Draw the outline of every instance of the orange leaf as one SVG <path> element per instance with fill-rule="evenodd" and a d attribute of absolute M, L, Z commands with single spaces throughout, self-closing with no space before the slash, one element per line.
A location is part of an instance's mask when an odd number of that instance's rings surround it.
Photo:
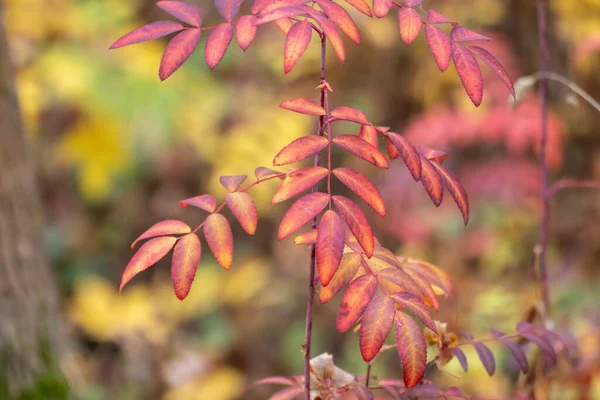
<path fill-rule="evenodd" d="M 445 186 L 452 196 L 462 214 L 465 225 L 467 225 L 469 218 L 469 207 L 467 194 L 463 186 L 453 174 L 444 167 L 434 162 L 431 163 L 435 168 L 439 174 Z"/>
<path fill-rule="evenodd" d="M 186 234 L 191 232 L 191 228 L 186 224 L 181 221 L 175 220 L 165 220 L 155 224 L 147 230 L 141 235 L 132 243 L 131 248 L 133 249 L 137 243 L 141 240 L 154 237 L 161 236 L 176 234 Z"/>
<path fill-rule="evenodd" d="M 452 47 L 450 39 L 443 30 L 433 25 L 425 25 L 425 36 L 430 50 L 439 69 L 443 72 L 448 68 L 451 58 L 451 51 Z"/>
<path fill-rule="evenodd" d="M 206 63 L 211 70 L 215 68 L 219 64 L 231 42 L 233 35 L 233 26 L 227 22 L 216 26 L 209 34 L 206 43 L 204 55 Z"/>
<path fill-rule="evenodd" d="M 420 156 L 421 160 L 421 181 L 426 191 L 432 200 L 436 207 L 440 205 L 442 201 L 443 197 L 443 188 L 442 179 L 436 168 L 434 167 L 433 163 L 423 156 Z"/>
<path fill-rule="evenodd" d="M 328 145 L 329 141 L 325 137 L 314 135 L 301 137 L 295 140 L 281 150 L 274 158 L 273 165 L 278 166 L 294 163 L 305 159 L 318 153 Z"/>
<path fill-rule="evenodd" d="M 126 267 L 123 273 L 119 290 L 120 292 L 126 284 L 137 274 L 153 265 L 165 256 L 171 249 L 177 240 L 175 237 L 167 236 L 164 236 L 152 239 L 145 243 L 134 255 Z"/>
<path fill-rule="evenodd" d="M 422 330 L 416 322 L 408 315 L 398 311 L 395 320 L 395 338 L 398 351 L 402 364 L 404 381 L 406 388 L 411 388 L 418 384 L 423 377 L 425 371 L 427 360 L 427 355 L 425 338 Z"/>
<path fill-rule="evenodd" d="M 436 326 L 427 307 L 423 301 L 417 297 L 409 293 L 403 292 L 397 292 L 388 295 L 392 300 L 403 309 L 407 310 L 413 314 L 428 328 L 434 332 L 438 332 Z"/>
<path fill-rule="evenodd" d="M 431 161 L 441 164 L 445 161 L 448 156 L 448 154 L 442 151 L 432 149 L 421 146 L 417 146 L 417 151 L 425 157 Z"/>
<path fill-rule="evenodd" d="M 345 51 L 344 47 L 343 42 L 334 24 L 322 13 L 314 13 L 312 16 L 317 22 L 320 26 L 326 37 L 336 53 L 337 57 L 343 64 L 345 60 Z"/>
<path fill-rule="evenodd" d="M 285 34 L 287 35 L 287 34 L 295 22 L 295 21 L 290 18 L 281 18 L 283 19 L 279 19 L 274 22 L 277 27 Z"/>
<path fill-rule="evenodd" d="M 294 24 L 287 33 L 284 48 L 284 74 L 290 72 L 296 64 L 307 48 L 310 42 L 312 34 L 312 28 L 309 20 L 305 19 Z"/>
<path fill-rule="evenodd" d="M 374 250 L 374 238 L 371 227 L 369 225 L 366 217 L 360 208 L 350 200 L 341 196 L 333 196 L 333 201 L 341 216 L 348 226 L 369 259 L 372 255 Z"/>
<path fill-rule="evenodd" d="M 321 167 L 308 167 L 295 170 L 287 174 L 281 185 L 277 190 L 272 199 L 272 204 L 276 204 L 285 201 L 294 196 L 318 184 L 318 182 L 328 175 L 329 171 L 325 168 Z"/>
<path fill-rule="evenodd" d="M 409 141 L 399 134 L 391 132 L 386 132 L 384 135 L 390 140 L 399 152 L 403 160 L 407 166 L 414 180 L 417 181 L 421 178 L 421 171 L 422 167 L 419 153 L 415 147 Z"/>
<path fill-rule="evenodd" d="M 305 195 L 293 203 L 281 221 L 278 234 L 278 239 L 281 240 L 285 238 L 318 215 L 329 203 L 330 199 L 330 195 L 320 192 L 316 192 Z"/>
<path fill-rule="evenodd" d="M 280 104 L 280 107 L 285 109 L 303 114 L 321 116 L 326 114 L 325 109 L 314 102 L 306 99 L 298 98 L 299 99 L 285 100 Z"/>
<path fill-rule="evenodd" d="M 377 148 L 379 147 L 378 140 L 377 129 L 372 125 L 361 125 L 361 127 L 358 136 L 359 137 L 367 142 L 373 146 Z"/>
<path fill-rule="evenodd" d="M 157 6 L 162 9 L 166 12 L 182 21 L 195 27 L 200 27 L 202 21 L 200 13 L 197 7 L 187 3 L 180 1 L 158 1 Z"/>
<path fill-rule="evenodd" d="M 366 309 L 361 325 L 360 336 L 360 348 L 363 359 L 369 363 L 379 352 L 384 343 L 387 336 L 393 324 L 395 312 L 394 302 L 388 296 L 375 296 Z"/>
<path fill-rule="evenodd" d="M 343 222 L 337 214 L 331 210 L 327 210 L 320 221 L 317 232 L 316 255 L 316 262 L 319 273 L 319 278 L 323 286 L 327 286 L 334 275 L 340 263 L 343 253 L 345 238 L 345 227 Z"/>
<path fill-rule="evenodd" d="M 373 0 L 373 9 L 374 15 L 378 18 L 382 18 L 387 15 L 390 9 L 391 9 L 393 5 L 393 1 L 391 0 Z"/>
<path fill-rule="evenodd" d="M 350 283 L 357 273 L 362 263 L 361 256 L 358 254 L 353 252 L 349 252 L 343 254 L 340 264 L 335 274 L 328 284 L 327 286 L 322 286 L 320 292 L 319 291 L 321 305 L 327 302 L 345 286 Z"/>
<path fill-rule="evenodd" d="M 292 18 L 292 17 L 303 16 L 310 17 L 313 10 L 305 10 L 301 8 L 297 7 L 291 7 L 282 7 L 274 10 L 270 12 L 260 14 L 255 21 L 255 25 L 260 25 L 274 21 L 277 22 L 278 20 Z"/>
<path fill-rule="evenodd" d="M 345 1 L 357 10 L 365 15 L 369 17 L 373 17 L 372 16 L 371 10 L 368 4 L 365 0 L 345 0 Z"/>
<path fill-rule="evenodd" d="M 201 209 L 211 213 L 215 211 L 216 207 L 216 200 L 214 196 L 210 195 L 201 195 L 189 199 L 181 200 L 179 203 L 182 208 L 186 208 L 190 205 Z"/>
<path fill-rule="evenodd" d="M 220 214 L 212 214 L 204 221 L 203 230 L 205 239 L 210 249 L 221 266 L 226 269 L 230 269 L 232 263 L 233 251 L 233 238 L 230 225 L 224 216 Z"/>
<path fill-rule="evenodd" d="M 479 106 L 481 104 L 483 97 L 483 80 L 480 68 L 476 60 L 469 50 L 460 44 L 452 43 L 452 57 L 462 84 L 471 100 L 475 106 Z"/>
<path fill-rule="evenodd" d="M 175 293 L 177 297 L 181 300 L 187 297 L 194 279 L 201 255 L 201 244 L 197 234 L 191 233 L 180 238 L 175 246 L 172 259 L 171 275 Z"/>
<path fill-rule="evenodd" d="M 429 263 L 422 261 L 409 258 L 403 261 L 402 268 L 406 270 L 410 270 L 428 280 L 432 288 L 444 293 L 446 296 L 449 295 L 452 289 L 452 284 L 448 275 L 443 271 L 437 267 Z"/>
<path fill-rule="evenodd" d="M 312 231 L 307 232 L 296 237 L 295 236 L 294 243 L 297 245 L 312 245 L 317 243 L 317 230 L 315 229 L 310 230 Z"/>
<path fill-rule="evenodd" d="M 380 286 L 384 292 L 384 293 L 389 294 L 400 291 L 404 291 L 419 297 L 423 297 L 423 291 L 417 282 L 414 281 L 410 275 L 401 268 L 396 268 L 393 267 L 389 268 L 384 268 L 377 272 L 377 278 Z M 376 256 L 369 260 L 370 265 L 377 262 Z"/>
<path fill-rule="evenodd" d="M 219 13 L 229 22 L 231 22 L 239 12 L 241 6 L 242 0 L 215 0 L 215 5 Z"/>
<path fill-rule="evenodd" d="M 381 217 L 385 217 L 385 205 L 379 193 L 376 188 L 365 176 L 353 170 L 345 168 L 338 168 L 333 170 L 333 174 L 343 183 L 375 210 Z"/>
<path fill-rule="evenodd" d="M 370 125 L 370 123 L 365 115 L 362 111 L 352 108 L 344 106 L 339 106 L 331 112 L 331 118 L 337 118 L 341 120 L 353 122 L 358 123 L 364 125 Z"/>
<path fill-rule="evenodd" d="M 428 22 L 431 24 L 452 23 L 452 21 L 440 13 L 434 10 L 430 9 L 427 12 Z"/>
<path fill-rule="evenodd" d="M 346 134 L 337 136 L 333 140 L 333 142 L 342 147 L 356 156 L 372 164 L 381 168 L 389 168 L 389 163 L 387 159 L 378 149 L 356 135 Z"/>
<path fill-rule="evenodd" d="M 419 14 L 417 11 L 411 8 L 401 8 L 398 15 L 400 34 L 404 42 L 409 45 L 417 38 L 420 32 L 423 23 Z"/>
<path fill-rule="evenodd" d="M 339 332 L 344 332 L 354 325 L 361 316 L 363 312 L 375 294 L 377 287 L 377 279 L 371 274 L 366 274 L 351 282 L 341 302 L 339 312 L 337 316 L 336 325 Z"/>
<path fill-rule="evenodd" d="M 430 306 L 436 311 L 439 309 L 439 302 L 435 293 L 432 288 L 431 282 L 425 278 L 420 274 L 409 268 L 403 269 L 412 279 L 418 286 L 421 290 L 423 294 L 423 298 L 424 302 Z"/>
<path fill-rule="evenodd" d="M 232 176 L 220 176 L 219 180 L 222 186 L 229 192 L 235 192 L 239 187 L 246 179 L 248 175 L 234 175 Z"/>
<path fill-rule="evenodd" d="M 246 193 L 240 192 L 228 193 L 225 198 L 225 202 L 241 225 L 248 234 L 253 235 L 256 231 L 258 216 L 256 206 L 251 196 Z"/>
<path fill-rule="evenodd" d="M 241 17 L 240 17 L 235 26 L 235 30 L 236 38 L 240 47 L 245 52 L 255 38 L 257 31 L 258 27 L 254 23 L 256 17 L 252 15 L 246 15 Z"/>
<path fill-rule="evenodd" d="M 195 28 L 193 29 L 187 29 L 179 33 L 171 39 L 162 55 L 159 71 L 159 78 L 163 81 L 173 74 L 191 55 L 197 46 L 201 33 L 200 29 Z"/>
<path fill-rule="evenodd" d="M 184 29 L 184 26 L 177 22 L 173 21 L 156 21 L 138 28 L 130 32 L 123 36 L 110 46 L 110 49 L 114 49 L 155 39 L 180 31 Z"/>
<path fill-rule="evenodd" d="M 454 42 L 460 42 L 477 41 L 481 40 L 488 41 L 492 40 L 490 38 L 477 33 L 470 30 L 462 26 L 455 26 L 451 32 L 451 37 Z"/>
<path fill-rule="evenodd" d="M 307 0 L 267 0 L 266 4 L 260 9 L 260 14 L 262 15 L 270 13 L 275 10 L 285 7 L 291 7 L 298 6 L 304 4 Z"/>
<path fill-rule="evenodd" d="M 360 35 L 349 13 L 341 6 L 329 0 L 317 0 L 317 4 L 322 8 L 324 13 L 352 40 L 357 44 L 360 44 Z"/>
<path fill-rule="evenodd" d="M 486 63 L 501 79 L 507 87 L 514 98 L 516 98 L 515 90 L 511 79 L 508 73 L 498 60 L 490 53 L 485 49 L 478 46 L 469 46 L 468 49 L 476 55 Z"/>
<path fill-rule="evenodd" d="M 260 180 L 267 177 L 275 175 L 281 175 L 281 179 L 284 179 L 285 174 L 279 171 L 264 167 L 259 167 L 255 169 L 255 175 L 257 180 Z"/>
<path fill-rule="evenodd" d="M 400 157 L 400 153 L 390 140 L 386 140 L 386 149 L 390 160 L 394 160 Z"/>

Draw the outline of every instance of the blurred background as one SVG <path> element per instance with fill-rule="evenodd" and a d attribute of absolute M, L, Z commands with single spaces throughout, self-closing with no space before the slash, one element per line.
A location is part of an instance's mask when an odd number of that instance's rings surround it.
<path fill-rule="evenodd" d="M 19 330 L 41 337 L 35 306 L 42 310 L 44 339 L 35 347 L 19 347 L 29 360 L 14 368 L 9 352 L 0 352 L 0 399 L 165 399 L 236 399 L 247 384 L 268 375 L 301 375 L 309 250 L 288 239 L 278 243 L 274 231 L 288 204 L 269 205 L 276 182 L 263 183 L 249 192 L 257 201 L 260 217 L 257 235 L 249 238 L 234 221 L 235 248 L 234 265 L 229 273 L 218 266 L 206 246 L 190 295 L 181 303 L 172 292 L 168 259 L 137 276 L 120 295 L 117 290 L 120 276 L 133 253 L 128 245 L 149 226 L 162 219 L 181 219 L 193 225 L 203 217 L 202 212 L 178 207 L 178 200 L 205 193 L 225 195 L 217 179 L 222 174 L 253 174 L 255 166 L 271 166 L 274 154 L 290 141 L 315 129 L 312 118 L 280 110 L 278 104 L 285 98 L 317 97 L 319 46 L 315 41 L 291 74 L 282 74 L 283 35 L 275 26 L 262 27 L 256 40 L 244 54 L 234 42 L 220 65 L 211 73 L 203 61 L 203 39 L 192 59 L 162 84 L 156 74 L 166 39 L 108 52 L 109 45 L 129 30 L 167 16 L 150 0 L 1 0 L 4 21 L 24 125 L 22 130 L 4 117 L 2 126 L 0 176 L 17 165 L 24 179 L 2 185 L 0 208 L 2 250 L 0 275 L 1 345 L 24 338 Z M 532 270 L 533 251 L 538 239 L 541 211 L 538 157 L 540 101 L 534 91 L 522 90 L 519 105 L 510 105 L 508 91 L 492 71 L 482 66 L 486 82 L 483 106 L 476 109 L 470 103 L 452 66 L 445 74 L 438 71 L 422 34 L 410 48 L 400 41 L 395 13 L 373 21 L 351 10 L 362 36 L 359 48 L 347 40 L 347 61 L 342 67 L 330 51 L 326 76 L 334 90 L 330 102 L 363 109 L 371 121 L 407 136 L 413 143 L 449 152 L 447 164 L 464 183 L 471 203 L 471 220 L 466 229 L 449 195 L 437 210 L 399 160 L 383 173 L 358 159 L 334 152 L 334 162 L 362 170 L 377 183 L 389 209 L 386 220 L 370 215 L 381 242 L 400 254 L 426 260 L 444 268 L 454 280 L 455 290 L 434 318 L 448 322 L 450 331 L 468 331 L 483 339 L 491 327 L 507 332 L 541 299 Z M 572 366 L 563 361 L 551 376 L 561 376 L 543 389 L 555 399 L 600 398 L 600 190 L 568 189 L 553 196 L 549 261 L 553 320 L 556 329 L 573 338 Z M 425 5 L 494 40 L 484 44 L 506 67 L 515 81 L 538 71 L 537 28 L 534 0 L 428 0 Z M 550 82 L 549 161 L 553 181 L 566 177 L 600 180 L 600 113 L 564 86 Z M 577 84 L 600 100 L 600 0 L 550 1 L 549 50 L 550 69 Z M 442 385 L 457 386 L 466 393 L 494 399 L 511 398 L 520 381 L 518 367 L 501 346 L 490 343 L 500 367 L 491 379 L 470 350 L 471 370 L 465 375 L 455 360 L 427 377 Z M 355 333 L 338 334 L 334 327 L 340 296 L 316 308 L 313 353 L 332 352 L 337 365 L 354 374 L 366 373 Z M 401 378 L 398 355 L 389 350 L 373 364 L 374 376 Z M 205 26 L 222 21 L 210 1 L 189 0 L 201 8 Z M 27 379 L 31 388 L 19 398 L 7 390 L 15 379 Z M 275 388 L 257 388 L 242 396 L 247 399 L 265 399 Z M 29 246 L 6 249 L 5 244 L 31 232 Z M 28 377 L 29 363 L 43 374 Z"/>

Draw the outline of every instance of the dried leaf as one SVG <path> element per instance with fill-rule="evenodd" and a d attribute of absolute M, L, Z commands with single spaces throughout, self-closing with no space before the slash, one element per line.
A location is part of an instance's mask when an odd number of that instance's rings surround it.
<path fill-rule="evenodd" d="M 333 196 L 333 201 L 342 218 L 363 249 L 368 259 L 372 256 L 374 249 L 374 238 L 371 227 L 369 225 L 366 217 L 360 208 L 350 200 L 342 196 Z"/>
<path fill-rule="evenodd" d="M 379 352 L 384 343 L 387 336 L 393 324 L 395 311 L 394 302 L 387 296 L 375 296 L 367 307 L 361 324 L 360 337 L 360 348 L 363 359 L 367 362 L 371 361 Z"/>
<path fill-rule="evenodd" d="M 391 132 L 386 132 L 384 136 L 389 139 L 399 152 L 408 168 L 415 181 L 421 180 L 422 169 L 419 152 L 417 150 L 409 141 L 399 134 Z"/>
<path fill-rule="evenodd" d="M 248 175 L 234 175 L 232 176 L 220 176 L 219 180 L 222 186 L 229 192 L 235 192 L 239 187 L 246 179 Z"/>
<path fill-rule="evenodd" d="M 342 120 L 353 122 L 365 125 L 370 125 L 370 123 L 365 115 L 362 111 L 352 108 L 344 106 L 339 106 L 331 112 L 331 117 L 336 118 Z"/>
<path fill-rule="evenodd" d="M 408 315 L 398 311 L 395 317 L 395 337 L 398 351 L 402 364 L 403 372 L 403 376 L 406 388 L 411 388 L 418 384 L 423 377 L 425 371 L 427 360 L 426 344 L 424 335 L 422 330 L 416 322 Z"/>
<path fill-rule="evenodd" d="M 318 184 L 329 172 L 326 168 L 320 167 L 308 167 L 295 170 L 286 175 L 286 176 L 282 183 L 275 193 L 272 199 L 272 204 L 276 204 L 285 201 L 294 196 Z"/>
<path fill-rule="evenodd" d="M 281 150 L 274 158 L 273 165 L 278 166 L 294 163 L 315 155 L 325 148 L 330 143 L 324 136 L 311 135 L 299 138 L 295 140 Z"/>
<path fill-rule="evenodd" d="M 219 13 L 229 22 L 230 22 L 236 17 L 239 12 L 241 6 L 242 0 L 215 0 L 215 5 Z"/>
<path fill-rule="evenodd" d="M 467 194 L 463 186 L 453 174 L 444 167 L 435 162 L 431 163 L 438 173 L 441 178 L 444 185 L 450 193 L 462 214 L 465 226 L 467 225 L 469 218 L 469 206 Z"/>
<path fill-rule="evenodd" d="M 362 262 L 360 255 L 350 252 L 343 255 L 339 266 L 335 274 L 328 284 L 328 285 L 322 287 L 319 294 L 321 305 L 327 302 L 354 278 Z"/>
<path fill-rule="evenodd" d="M 418 12 L 411 8 L 401 8 L 398 15 L 400 34 L 404 42 L 409 46 L 417 38 L 420 32 L 421 28 L 423 24 L 420 16 Z"/>
<path fill-rule="evenodd" d="M 240 17 L 235 26 L 235 30 L 236 38 L 240 47 L 245 52 L 255 38 L 258 28 L 255 24 L 256 17 L 252 15 L 246 15 L 241 17 Z"/>
<path fill-rule="evenodd" d="M 376 211 L 381 217 L 385 217 L 385 205 L 381 196 L 375 186 L 363 175 L 353 170 L 346 168 L 338 168 L 332 171 L 335 176 L 344 184 Z"/>
<path fill-rule="evenodd" d="M 424 325 L 435 333 L 437 332 L 437 328 L 425 303 L 419 298 L 407 292 L 398 292 L 389 294 L 389 297 L 399 306 L 403 309 L 407 310 L 416 316 Z"/>
<path fill-rule="evenodd" d="M 457 26 L 452 29 L 451 33 L 451 37 L 454 42 L 463 42 L 483 40 L 487 41 L 491 40 L 490 38 L 479 34 L 468 29 L 462 26 Z"/>
<path fill-rule="evenodd" d="M 188 295 L 197 270 L 201 255 L 201 244 L 197 234 L 191 233 L 180 238 L 175 246 L 172 259 L 171 274 L 174 290 L 177 297 L 182 300 Z"/>
<path fill-rule="evenodd" d="M 294 24 L 287 33 L 284 48 L 284 74 L 290 72 L 304 53 L 310 42 L 312 35 L 312 27 L 309 20 L 305 19 Z"/>
<path fill-rule="evenodd" d="M 201 32 L 197 27 L 192 29 L 187 29 L 179 33 L 170 40 L 162 56 L 159 71 L 159 78 L 163 81 L 173 74 L 191 55 L 197 46 Z"/>
<path fill-rule="evenodd" d="M 348 134 L 344 134 L 338 136 L 333 139 L 333 142 L 342 147 L 356 156 L 372 164 L 381 168 L 389 168 L 389 163 L 386 157 L 376 148 L 356 135 Z"/>
<path fill-rule="evenodd" d="M 426 191 L 432 200 L 435 206 L 437 207 L 441 204 L 443 197 L 443 182 L 441 177 L 434 165 L 426 158 L 420 155 L 421 161 L 421 181 Z"/>
<path fill-rule="evenodd" d="M 226 269 L 230 269 L 232 263 L 233 251 L 233 238 L 231 228 L 228 222 L 224 216 L 220 214 L 212 214 L 204 221 L 203 230 L 205 239 L 210 249 L 221 266 Z"/>
<path fill-rule="evenodd" d="M 361 316 L 363 312 L 375 294 L 377 287 L 377 279 L 371 274 L 367 274 L 358 278 L 351 282 L 341 302 L 339 312 L 337 316 L 336 325 L 339 332 L 344 332 L 351 328 Z"/>
<path fill-rule="evenodd" d="M 316 192 L 305 195 L 293 203 L 281 221 L 278 234 L 278 239 L 281 240 L 285 238 L 318 215 L 329 203 L 330 199 L 330 195 L 320 192 Z"/>
<path fill-rule="evenodd" d="M 157 1 L 157 6 L 166 12 L 180 20 L 186 23 L 195 27 L 200 27 L 202 23 L 201 15 L 198 8 L 188 3 L 183 2 L 179 1 Z"/>
<path fill-rule="evenodd" d="M 233 26 L 227 22 L 216 26 L 209 34 L 206 43 L 204 55 L 207 66 L 212 70 L 219 64 L 230 44 L 233 36 Z"/>
<path fill-rule="evenodd" d="M 501 79 L 507 87 L 514 98 L 516 98 L 515 90 L 511 79 L 508 73 L 498 60 L 490 53 L 485 49 L 478 46 L 469 46 L 468 49 L 486 63 Z"/>
<path fill-rule="evenodd" d="M 468 372 L 468 364 L 467 359 L 464 352 L 460 348 L 456 347 L 455 347 L 450 348 L 450 349 L 452 353 L 458 360 L 464 372 Z"/>
<path fill-rule="evenodd" d="M 153 265 L 165 256 L 171 249 L 177 240 L 175 237 L 167 236 L 164 236 L 152 239 L 145 243 L 134 255 L 126 267 L 123 273 L 119 290 L 122 291 L 123 287 L 137 274 Z"/>
<path fill-rule="evenodd" d="M 444 31 L 437 27 L 432 25 L 425 25 L 425 36 L 430 50 L 438 67 L 442 72 L 447 70 L 451 59 L 451 55 L 452 45 L 450 39 Z"/>
<path fill-rule="evenodd" d="M 248 234 L 253 235 L 255 232 L 257 227 L 258 217 L 256 206 L 251 196 L 246 193 L 240 192 L 228 193 L 225 198 L 226 203 L 242 227 Z"/>
<path fill-rule="evenodd" d="M 344 8 L 330 0 L 316 0 L 318 5 L 322 8 L 325 14 L 352 40 L 357 44 L 360 44 L 360 35 L 349 13 Z"/>
<path fill-rule="evenodd" d="M 141 240 L 159 236 L 173 235 L 182 234 L 186 234 L 191 232 L 191 228 L 186 224 L 181 221 L 175 220 L 165 220 L 159 222 L 155 224 L 147 230 L 141 235 L 132 243 L 131 248 L 133 249 L 137 243 Z"/>
<path fill-rule="evenodd" d="M 285 100 L 280 104 L 281 108 L 303 114 L 321 116 L 326 114 L 324 108 L 312 101 L 307 99 L 297 98 L 299 99 Z"/>
<path fill-rule="evenodd" d="M 217 205 L 216 198 L 213 196 L 208 194 L 206 195 L 202 195 L 187 199 L 181 200 L 179 203 L 182 208 L 186 208 L 189 206 L 193 206 L 201 209 L 211 213 L 215 211 Z"/>
<path fill-rule="evenodd" d="M 316 262 L 319 274 L 319 278 L 323 286 L 327 286 L 337 270 L 341 260 L 343 252 L 345 239 L 345 227 L 343 222 L 337 214 L 331 210 L 327 210 L 323 216 L 318 226 L 316 249 Z"/>
<path fill-rule="evenodd" d="M 494 375 L 495 369 L 495 359 L 492 352 L 490 350 L 486 345 L 480 342 L 472 343 L 483 365 L 490 376 Z"/>
<path fill-rule="evenodd" d="M 123 36 L 110 46 L 110 49 L 114 49 L 159 38 L 184 29 L 184 26 L 174 21 L 156 21 L 138 28 L 130 32 Z"/>
<path fill-rule="evenodd" d="M 453 21 L 449 19 L 440 13 L 434 10 L 430 9 L 427 12 L 428 22 L 431 24 L 452 23 Z"/>
<path fill-rule="evenodd" d="M 483 78 L 478 64 L 474 57 L 468 49 L 461 45 L 456 43 L 452 43 L 452 57 L 462 84 L 471 100 L 475 106 L 479 106 L 481 104 L 483 97 Z"/>

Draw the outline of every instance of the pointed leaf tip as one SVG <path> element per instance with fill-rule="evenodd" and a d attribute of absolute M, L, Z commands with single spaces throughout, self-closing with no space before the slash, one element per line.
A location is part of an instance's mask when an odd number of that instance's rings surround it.
<path fill-rule="evenodd" d="M 303 114 L 319 116 L 322 116 L 326 114 L 325 109 L 313 101 L 301 98 L 297 98 L 299 99 L 284 100 L 280 105 L 281 108 Z"/>
<path fill-rule="evenodd" d="M 126 267 L 123 273 L 119 291 L 122 291 L 123 288 L 133 277 L 156 263 L 166 255 L 171 249 L 177 240 L 175 237 L 167 236 L 164 236 L 152 239 L 145 243 L 134 255 Z"/>
<path fill-rule="evenodd" d="M 155 39 L 180 31 L 184 29 L 184 26 L 174 21 L 156 21 L 138 28 L 130 32 L 123 36 L 110 46 L 110 49 L 114 49 Z"/>
<path fill-rule="evenodd" d="M 304 53 L 310 43 L 312 35 L 312 27 L 309 20 L 305 19 L 294 24 L 287 33 L 284 48 L 284 73 L 286 74 L 291 71 Z"/>
<path fill-rule="evenodd" d="M 400 34 L 404 42 L 408 45 L 412 44 L 418 36 L 421 30 L 423 23 L 419 14 L 417 11 L 411 8 L 401 8 L 398 15 Z"/>
<path fill-rule="evenodd" d="M 219 180 L 222 186 L 229 192 L 235 192 L 239 187 L 246 179 L 248 175 L 234 175 L 232 176 L 220 176 Z"/>
<path fill-rule="evenodd" d="M 202 195 L 187 199 L 181 200 L 179 203 L 182 208 L 186 208 L 189 206 L 193 206 L 201 209 L 211 213 L 215 211 L 217 203 L 215 196 L 208 195 Z"/>
<path fill-rule="evenodd" d="M 475 106 L 479 106 L 481 104 L 483 97 L 483 80 L 480 68 L 475 58 L 467 48 L 457 43 L 452 43 L 452 58 L 456 67 L 458 74 L 463 86 L 469 97 Z"/>
<path fill-rule="evenodd" d="M 207 39 L 204 53 L 207 66 L 212 70 L 219 64 L 226 52 L 231 42 L 233 35 L 233 25 L 228 23 L 224 23 L 216 26 L 209 34 Z"/>
<path fill-rule="evenodd" d="M 324 214 L 318 226 L 316 248 L 316 262 L 319 273 L 319 278 L 323 286 L 327 286 L 336 272 L 340 264 L 344 248 L 345 236 L 345 227 L 340 217 L 333 210 L 327 210 Z"/>
<path fill-rule="evenodd" d="M 255 24 L 256 17 L 253 15 L 246 15 L 241 17 L 240 17 L 235 26 L 235 30 L 236 38 L 240 47 L 245 52 L 255 38 L 258 28 Z"/>
<path fill-rule="evenodd" d="M 305 195 L 292 204 L 281 221 L 278 233 L 278 240 L 282 240 L 297 230 L 315 217 L 328 205 L 331 197 L 327 194 L 319 192 L 316 192 Z"/>
<path fill-rule="evenodd" d="M 182 21 L 195 27 L 200 27 L 202 23 L 201 15 L 198 8 L 188 3 L 183 2 L 179 1 L 157 1 L 157 6 L 162 9 L 166 12 Z"/>
<path fill-rule="evenodd" d="M 366 362 L 370 362 L 380 351 L 393 324 L 395 312 L 394 302 L 388 296 L 375 296 L 367 307 L 361 324 L 360 335 L 360 348 L 362 357 Z"/>
<path fill-rule="evenodd" d="M 226 194 L 225 202 L 241 225 L 244 230 L 250 235 L 254 235 L 257 227 L 258 215 L 256 206 L 251 196 L 246 193 L 240 192 L 230 193 Z"/>
<path fill-rule="evenodd" d="M 205 239 L 211 251 L 221 266 L 226 269 L 230 269 L 232 264 L 233 252 L 233 238 L 230 225 L 225 217 L 220 214 L 210 214 L 204 222 L 203 229 Z"/>
<path fill-rule="evenodd" d="M 172 75 L 191 55 L 197 46 L 201 33 L 200 29 L 195 28 L 193 29 L 187 29 L 173 37 L 167 46 L 162 56 L 159 71 L 159 78 L 163 81 Z"/>
<path fill-rule="evenodd" d="M 377 287 L 377 280 L 373 274 L 367 274 L 361 276 L 350 283 L 350 284 L 342 299 L 336 321 L 337 328 L 340 333 L 344 332 L 351 328 L 362 315 L 365 309 L 375 294 Z"/>
<path fill-rule="evenodd" d="M 215 5 L 219 13 L 229 22 L 230 22 L 236 17 L 239 12 L 241 6 L 242 0 L 214 0 Z"/>
<path fill-rule="evenodd" d="M 402 363 L 403 375 L 406 388 L 411 388 L 415 386 L 422 380 L 426 368 L 427 360 L 426 342 L 423 331 L 420 327 L 410 316 L 397 310 L 395 317 L 395 336 L 397 348 Z"/>
<path fill-rule="evenodd" d="M 159 236 L 173 235 L 182 234 L 186 234 L 191 232 L 191 228 L 186 224 L 181 221 L 175 220 L 165 220 L 157 223 L 148 229 L 141 235 L 132 243 L 131 248 L 133 249 L 137 243 L 141 240 Z"/>
<path fill-rule="evenodd" d="M 196 272 L 201 255 L 201 244 L 197 234 L 191 233 L 182 237 L 175 246 L 172 259 L 171 274 L 174 291 L 177 297 L 182 300 L 189 294 Z"/>

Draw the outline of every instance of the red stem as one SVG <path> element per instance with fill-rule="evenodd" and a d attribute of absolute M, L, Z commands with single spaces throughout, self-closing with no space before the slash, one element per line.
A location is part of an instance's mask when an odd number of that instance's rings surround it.
<path fill-rule="evenodd" d="M 538 248 L 539 254 L 540 281 L 542 298 L 545 308 L 545 313 L 547 317 L 550 313 L 550 299 L 548 279 L 547 256 L 549 239 L 550 221 L 550 201 L 549 178 L 546 155 L 548 128 L 547 80 L 540 80 L 539 89 L 539 96 L 541 100 L 541 129 L 540 152 L 540 163 L 542 190 L 542 220 L 541 225 L 540 240 Z M 547 49 L 547 24 L 546 19 L 547 5 L 546 0 L 537 0 L 537 8 L 540 62 L 540 70 L 542 74 L 548 70 Z"/>
<path fill-rule="evenodd" d="M 310 400 L 310 367 L 313 309 L 315 290 L 316 262 L 316 245 L 311 245 L 311 254 L 309 270 L 309 280 L 308 295 L 306 311 L 305 333 L 304 354 L 304 394 L 305 400 Z M 326 111 L 326 116 L 319 116 L 318 127 L 319 136 L 324 136 L 324 122 L 329 116 L 327 93 L 325 85 L 321 88 L 320 99 L 320 104 Z M 321 53 L 320 74 L 321 84 L 325 83 L 326 39 L 324 35 L 321 38 Z M 318 152 L 314 160 L 314 166 L 319 166 L 320 162 L 320 157 Z M 312 225 L 313 229 L 317 229 L 317 217 L 314 217 Z M 318 191 L 318 185 L 315 185 L 312 190 L 314 192 Z"/>

